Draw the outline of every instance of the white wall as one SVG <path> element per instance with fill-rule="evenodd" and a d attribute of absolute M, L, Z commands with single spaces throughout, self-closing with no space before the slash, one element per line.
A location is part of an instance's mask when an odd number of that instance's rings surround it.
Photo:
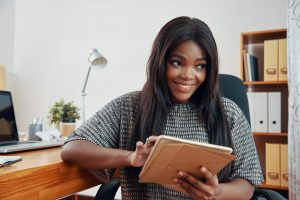
<path fill-rule="evenodd" d="M 0 0 L 0 65 L 6 66 L 5 67 L 7 71 L 11 71 L 13 70 L 14 42 L 14 28 L 15 22 L 14 24 L 15 14 L 15 1 L 13 0 Z"/>
<path fill-rule="evenodd" d="M 221 72 L 240 76 L 240 33 L 243 32 L 270 29 L 286 28 L 287 0 L 228 0 L 224 1 L 218 0 L 176 0 L 172 1 L 160 0 L 125 0 L 112 0 L 108 1 L 100 0 L 16 0 L 15 10 L 14 70 L 19 74 L 20 88 L 18 93 L 20 97 L 19 109 L 17 110 L 19 129 L 26 130 L 28 124 L 33 117 L 40 116 L 46 117 L 50 105 L 55 101 L 63 97 L 66 101 L 73 100 L 76 104 L 81 105 L 81 91 L 88 64 L 86 59 L 91 48 L 95 46 L 108 60 L 108 66 L 102 71 L 92 71 L 87 87 L 86 110 L 86 115 L 90 116 L 110 100 L 129 91 L 141 89 L 145 79 L 145 68 L 153 40 L 159 30 L 166 22 L 175 17 L 184 15 L 201 18 L 211 27 L 218 44 L 220 56 Z M 8 40 L 12 38 L 4 35 Z"/>

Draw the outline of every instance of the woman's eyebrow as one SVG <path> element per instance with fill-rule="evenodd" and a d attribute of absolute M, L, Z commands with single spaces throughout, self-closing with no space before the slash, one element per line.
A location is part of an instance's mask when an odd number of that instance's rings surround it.
<path fill-rule="evenodd" d="M 187 59 L 184 55 L 176 54 L 172 54 L 174 55 L 171 55 L 169 59 L 175 58 L 179 58 L 184 60 Z M 206 56 L 202 56 L 195 59 L 197 61 L 207 61 Z"/>
<path fill-rule="evenodd" d="M 185 59 L 185 57 L 181 55 L 177 54 L 174 54 L 169 57 L 170 58 L 178 58 Z"/>

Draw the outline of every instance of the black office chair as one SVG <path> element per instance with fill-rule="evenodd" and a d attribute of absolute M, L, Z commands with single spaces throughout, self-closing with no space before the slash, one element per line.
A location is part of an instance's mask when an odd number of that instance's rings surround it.
<path fill-rule="evenodd" d="M 112 179 L 109 183 L 103 184 L 100 187 L 97 192 L 96 197 L 95 195 L 95 200 L 114 200 L 116 193 L 120 186 L 120 181 L 117 177 L 116 179 Z"/>
<path fill-rule="evenodd" d="M 244 114 L 250 125 L 250 118 L 248 100 L 246 90 L 244 85 L 240 78 L 230 75 L 224 74 L 220 74 L 219 76 L 220 88 L 224 97 L 230 99 L 236 103 L 240 107 Z M 120 185 L 119 179 L 116 179 L 106 184 L 102 184 L 96 195 L 95 200 L 114 200 L 114 196 Z M 255 188 L 253 196 L 251 200 L 265 199 L 266 200 L 287 200 L 283 196 L 275 191 L 265 189 Z"/>
<path fill-rule="evenodd" d="M 224 97 L 230 99 L 236 103 L 243 112 L 251 127 L 249 108 L 249 107 L 247 95 L 245 87 L 241 79 L 237 77 L 230 75 L 224 74 L 220 74 L 219 77 L 220 86 Z M 255 189 L 253 196 L 251 200 L 265 199 L 266 200 L 287 200 L 282 195 L 275 191 L 266 189 L 256 188 Z"/>

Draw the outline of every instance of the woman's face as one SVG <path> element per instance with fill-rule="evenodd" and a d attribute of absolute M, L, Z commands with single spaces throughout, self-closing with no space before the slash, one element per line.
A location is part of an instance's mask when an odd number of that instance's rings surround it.
<path fill-rule="evenodd" d="M 170 91 L 172 96 L 172 100 L 177 103 L 187 103 L 193 94 L 199 87 L 204 81 L 206 76 L 206 70 L 207 58 L 206 53 L 203 48 L 193 41 L 189 40 L 178 45 L 171 53 L 168 59 L 167 64 L 166 76 L 168 87 Z"/>

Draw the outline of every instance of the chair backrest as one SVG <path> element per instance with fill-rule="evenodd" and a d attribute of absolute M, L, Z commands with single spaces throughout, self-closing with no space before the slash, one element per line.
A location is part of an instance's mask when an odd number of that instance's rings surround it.
<path fill-rule="evenodd" d="M 246 89 L 241 79 L 232 75 L 224 74 L 220 74 L 219 77 L 219 83 L 221 91 L 223 96 L 235 102 L 243 112 L 251 127 L 249 108 L 248 99 Z M 267 200 L 285 200 L 287 199 L 277 192 L 273 190 L 255 188 L 255 190 L 253 196 L 251 200 L 260 200 L 258 199 Z"/>
<path fill-rule="evenodd" d="M 220 74 L 219 77 L 219 83 L 223 96 L 231 100 L 237 104 L 237 105 L 243 112 L 251 127 L 250 120 L 249 107 L 246 89 L 241 79 L 235 76 L 226 74 Z"/>

